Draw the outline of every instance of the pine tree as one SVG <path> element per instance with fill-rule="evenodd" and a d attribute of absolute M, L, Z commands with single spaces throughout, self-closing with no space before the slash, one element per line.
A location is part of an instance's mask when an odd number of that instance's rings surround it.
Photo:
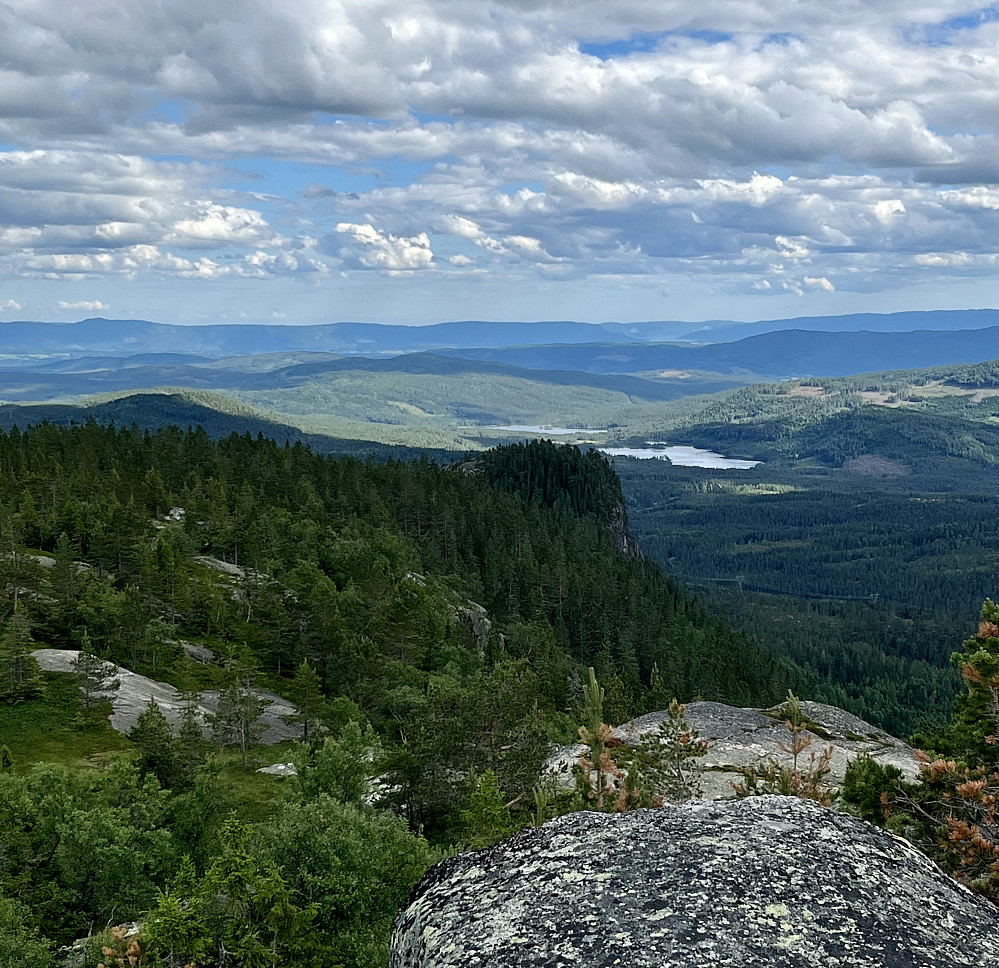
<path fill-rule="evenodd" d="M 594 669 L 590 666 L 588 683 L 583 686 L 583 716 L 585 723 L 577 729 L 581 740 L 589 749 L 578 760 L 580 782 L 583 795 L 592 802 L 595 810 L 603 811 L 612 805 L 616 781 L 622 778 L 624 774 L 615 764 L 608 752 L 608 743 L 613 737 L 613 728 L 603 722 L 603 709 L 604 691 L 597 681 Z"/>
<path fill-rule="evenodd" d="M 248 658 L 245 654 L 239 658 L 230 658 L 226 679 L 226 683 L 219 695 L 217 712 L 209 718 L 215 740 L 222 746 L 234 746 L 239 749 L 243 768 L 248 768 L 248 748 L 258 742 L 263 730 L 259 720 L 271 700 L 264 699 L 253 687 L 252 667 Z"/>
<path fill-rule="evenodd" d="M 977 635 L 963 642 L 963 651 L 953 653 L 952 660 L 959 668 L 968 690 L 957 699 L 951 727 L 955 742 L 969 761 L 999 768 L 999 605 L 987 599 L 982 605 Z"/>
<path fill-rule="evenodd" d="M 790 766 L 785 766 L 772 757 L 756 767 L 747 768 L 744 772 L 745 780 L 732 784 L 737 797 L 772 794 L 795 796 L 816 801 L 830 807 L 835 795 L 825 784 L 825 778 L 829 774 L 833 747 L 828 745 L 820 754 L 811 750 L 813 739 L 799 699 L 789 690 L 787 699 L 780 709 L 790 736 L 789 743 L 779 742 L 780 749 L 791 757 Z M 809 750 L 809 758 L 806 764 L 802 759 L 802 755 Z"/>
<path fill-rule="evenodd" d="M 301 725 L 303 742 L 309 742 L 310 728 L 321 721 L 326 705 L 325 698 L 322 693 L 321 680 L 312 665 L 305 659 L 297 666 L 290 688 L 291 696 L 297 712 L 285 718 L 288 723 Z"/>
<path fill-rule="evenodd" d="M 31 634 L 30 621 L 18 604 L 0 636 L 0 699 L 10 702 L 26 698 L 40 691 L 40 674 L 37 664 L 30 654 L 31 649 L 34 644 Z"/>
<path fill-rule="evenodd" d="M 147 622 L 139 643 L 143 651 L 143 664 L 148 666 L 153 677 L 161 676 L 182 656 L 182 648 L 174 637 L 175 631 L 172 625 L 160 618 L 154 618 Z"/>
<path fill-rule="evenodd" d="M 657 728 L 644 736 L 628 766 L 628 786 L 637 793 L 641 806 L 659 805 L 664 802 L 681 803 L 699 796 L 701 792 L 699 759 L 706 754 L 708 745 L 686 721 L 684 706 L 673 699 L 669 704 L 666 718 L 661 721 Z"/>

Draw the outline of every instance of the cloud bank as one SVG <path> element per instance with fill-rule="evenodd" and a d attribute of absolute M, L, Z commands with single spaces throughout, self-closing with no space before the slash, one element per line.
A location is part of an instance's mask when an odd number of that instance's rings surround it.
<path fill-rule="evenodd" d="M 0 283 L 13 302 L 40 312 L 103 301 L 162 319 L 196 304 L 242 317 L 278 312 L 302 321 L 359 316 L 421 322 L 462 314 L 551 316 L 580 305 L 586 318 L 742 316 L 927 305 L 927 297 L 973 304 L 995 275 L 998 200 L 995 90 L 998 8 L 948 0 L 927 4 L 778 0 L 762 3 L 574 0 L 302 0 L 295 4 L 130 0 L 129 5 L 92 0 L 75 10 L 54 0 L 10 0 L 0 4 L 0 86 Z"/>

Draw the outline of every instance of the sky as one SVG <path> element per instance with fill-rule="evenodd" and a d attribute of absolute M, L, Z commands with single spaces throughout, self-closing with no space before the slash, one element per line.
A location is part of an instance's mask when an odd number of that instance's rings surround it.
<path fill-rule="evenodd" d="M 422 324 L 454 319 L 753 320 L 802 315 L 991 307 L 997 305 L 999 14 L 996 7 L 953 0 L 425 0 L 0 0 L 0 319 L 73 320 L 95 315 L 184 323 L 373 321 Z"/>

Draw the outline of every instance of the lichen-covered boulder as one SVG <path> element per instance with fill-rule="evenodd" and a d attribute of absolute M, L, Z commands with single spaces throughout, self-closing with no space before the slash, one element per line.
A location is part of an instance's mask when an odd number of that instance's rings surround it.
<path fill-rule="evenodd" d="M 427 873 L 394 927 L 391 968 L 610 968 L 848 968 L 935 968 L 999 966 L 999 910 L 954 881 L 906 843 L 869 824 L 805 800 L 769 796 L 730 802 L 701 801 L 624 814 L 575 813 L 520 833 L 493 848 L 448 859 Z"/>

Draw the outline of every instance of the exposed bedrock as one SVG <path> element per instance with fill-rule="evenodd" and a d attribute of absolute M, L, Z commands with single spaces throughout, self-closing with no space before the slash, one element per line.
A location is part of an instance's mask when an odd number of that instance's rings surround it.
<path fill-rule="evenodd" d="M 608 968 L 688 968 L 693 965 L 732 968 L 938 968 L 999 966 L 999 910 L 954 881 L 906 843 L 867 823 L 802 799 L 768 796 L 729 802 L 700 801 L 622 814 L 575 813 L 523 832 L 492 848 L 451 858 L 429 870 L 394 927 L 391 968 Z"/>
<path fill-rule="evenodd" d="M 707 755 L 699 762 L 703 770 L 701 782 L 704 799 L 734 798 L 732 783 L 743 779 L 745 770 L 770 760 L 789 767 L 792 760 L 786 748 L 789 738 L 780 707 L 769 709 L 739 708 L 716 702 L 700 701 L 686 704 L 686 721 L 709 744 Z M 919 762 L 911 746 L 839 707 L 815 702 L 801 702 L 801 710 L 807 718 L 812 745 L 805 757 L 831 747 L 828 784 L 833 787 L 841 787 L 848 763 L 860 755 L 869 756 L 881 764 L 897 767 L 907 779 L 915 779 L 919 772 Z M 559 788 L 570 789 L 576 784 L 573 769 L 586 747 L 578 744 L 557 749 L 542 767 L 542 778 Z M 615 728 L 614 737 L 625 745 L 636 745 L 667 716 L 667 712 L 652 712 Z"/>

